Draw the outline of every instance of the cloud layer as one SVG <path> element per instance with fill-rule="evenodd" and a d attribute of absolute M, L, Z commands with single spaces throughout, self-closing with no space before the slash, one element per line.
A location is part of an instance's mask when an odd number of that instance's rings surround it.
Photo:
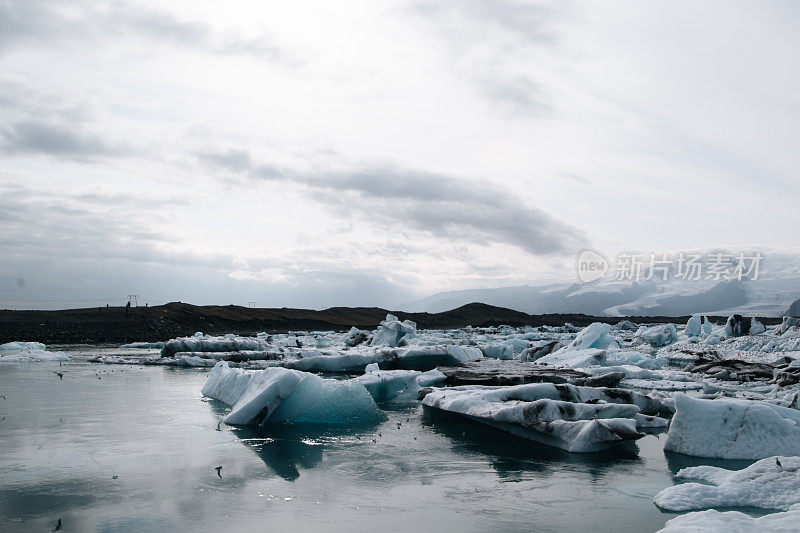
<path fill-rule="evenodd" d="M 795 204 L 800 188 L 796 175 L 800 76 L 785 66 L 797 63 L 800 37 L 792 25 L 799 8 L 785 3 L 756 7 L 715 2 L 674 7 L 636 2 L 608 5 L 585 2 L 553 3 L 516 0 L 449 2 L 426 0 L 409 3 L 357 0 L 334 6 L 299 0 L 290 4 L 196 2 L 4 0 L 0 10 L 0 307 L 70 306 L 139 294 L 152 303 L 168 300 L 269 305 L 393 305 L 439 291 L 521 285 L 543 279 L 572 279 L 575 255 L 587 245 L 612 256 L 619 250 L 669 251 L 710 247 L 795 246 Z"/>

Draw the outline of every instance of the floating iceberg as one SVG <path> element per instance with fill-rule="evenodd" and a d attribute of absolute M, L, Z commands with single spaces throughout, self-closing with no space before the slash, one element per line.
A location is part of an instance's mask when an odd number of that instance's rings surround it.
<path fill-rule="evenodd" d="M 508 361 L 489 358 L 484 358 L 479 360 L 466 362 L 451 366 L 441 366 L 437 368 L 446 376 L 448 385 L 480 385 L 503 386 L 545 382 L 550 383 L 598 386 L 616 386 L 625 375 L 616 375 L 614 380 L 609 379 L 608 373 L 598 373 L 599 375 L 591 376 L 583 372 L 570 369 L 560 369 L 534 365 L 518 360 L 512 360 Z"/>
<path fill-rule="evenodd" d="M 71 358 L 65 353 L 47 351 L 44 344 L 37 342 L 8 342 L 10 343 L 0 344 L 0 362 L 39 362 L 62 361 L 67 361 Z"/>
<path fill-rule="evenodd" d="M 387 314 L 386 318 L 379 326 L 375 335 L 370 344 L 373 346 L 384 346 L 395 347 L 405 345 L 409 339 L 415 336 L 416 332 L 416 325 L 414 322 L 407 320 L 401 322 L 397 317 L 391 314 Z"/>
<path fill-rule="evenodd" d="M 648 407 L 650 411 L 658 411 L 660 406 L 656 400 L 631 391 L 541 383 L 504 387 L 465 386 L 431 390 L 423 397 L 423 404 L 430 407 L 456 413 L 527 439 L 573 452 L 594 452 L 643 437 L 637 430 L 637 421 L 635 417 L 642 410 L 637 403 Z"/>
<path fill-rule="evenodd" d="M 601 365 L 605 359 L 606 351 L 601 349 L 596 348 L 578 349 L 576 350 L 564 348 L 536 360 L 536 364 L 553 366 L 565 368 L 583 368 L 592 366 Z"/>
<path fill-rule="evenodd" d="M 369 335 L 365 332 L 360 330 L 354 326 L 347 332 L 343 339 L 344 345 L 348 347 L 354 347 L 364 342 L 368 339 Z"/>
<path fill-rule="evenodd" d="M 796 317 L 787 317 L 782 317 L 782 323 L 776 327 L 774 333 L 778 336 L 782 336 L 789 335 L 797 331 L 800 327 L 800 318 Z"/>
<path fill-rule="evenodd" d="M 486 357 L 505 360 L 513 359 L 515 355 L 520 354 L 531 346 L 530 342 L 519 338 L 511 338 L 499 343 L 489 344 L 483 346 L 483 355 Z"/>
<path fill-rule="evenodd" d="M 616 339 L 608 333 L 611 331 L 611 326 L 605 323 L 595 322 L 583 329 L 567 347 L 563 348 L 564 351 L 579 350 L 594 348 L 604 349 L 611 347 L 618 347 L 619 345 Z"/>
<path fill-rule="evenodd" d="M 227 362 L 221 361 L 214 366 L 202 391 L 203 395 L 216 399 L 231 406 L 231 410 L 224 419 L 225 424 L 238 425 L 285 423 L 360 424 L 378 422 L 385 418 L 364 386 L 356 380 L 341 380 L 324 379 L 309 373 L 277 367 L 251 372 L 229 367 Z"/>
<path fill-rule="evenodd" d="M 641 326 L 637 331 L 634 338 L 640 342 L 649 343 L 652 347 L 657 348 L 670 344 L 678 340 L 677 330 L 674 324 L 668 323 L 669 324 L 658 325 L 649 327 Z"/>
<path fill-rule="evenodd" d="M 387 359 L 385 355 L 377 352 L 361 353 L 350 353 L 346 352 L 334 354 L 325 354 L 318 352 L 298 352 L 293 359 L 286 359 L 279 364 L 284 367 L 309 372 L 335 373 L 350 372 L 363 372 L 366 366 L 372 363 L 380 363 Z"/>
<path fill-rule="evenodd" d="M 194 336 L 172 339 L 165 343 L 161 353 L 162 357 L 170 357 L 180 352 L 228 352 L 251 351 L 267 351 L 273 348 L 266 339 L 254 337 L 239 337 L 232 335 L 221 336 L 217 337 L 213 336 L 204 336 L 198 332 Z"/>
<path fill-rule="evenodd" d="M 730 459 L 758 459 L 780 454 L 800 455 L 800 411 L 766 402 L 735 399 L 724 399 L 706 400 L 693 398 L 680 394 L 675 397 L 676 413 L 672 420 L 664 450 L 695 456 Z"/>
<path fill-rule="evenodd" d="M 751 320 L 750 331 L 750 335 L 758 335 L 763 333 L 767 330 L 764 324 L 759 321 L 754 317 Z"/>
<path fill-rule="evenodd" d="M 551 340 L 543 340 L 532 344 L 532 346 L 520 353 L 520 360 L 530 362 L 535 361 L 558 350 L 564 346 L 558 340 Z"/>
<path fill-rule="evenodd" d="M 423 346 L 397 349 L 392 351 L 392 356 L 395 360 L 396 368 L 426 371 L 441 365 L 445 366 L 454 365 L 462 362 L 475 360 L 483 358 L 483 353 L 478 347 L 449 344 L 444 346 Z"/>
<path fill-rule="evenodd" d="M 212 367 L 216 364 L 217 360 L 214 359 L 182 354 L 178 354 L 173 360 L 174 362 L 174 366 L 203 368 Z"/>
<path fill-rule="evenodd" d="M 747 318 L 737 314 L 733 314 L 727 319 L 725 327 L 725 335 L 727 338 L 743 336 L 750 334 L 750 328 L 753 320 L 747 320 Z"/>
<path fill-rule="evenodd" d="M 765 458 L 742 470 L 736 471 L 710 466 L 700 466 L 685 468 L 676 473 L 678 478 L 699 480 L 708 484 L 694 483 L 685 483 L 676 485 L 663 490 L 655 497 L 654 502 L 661 508 L 674 511 L 681 511 L 705 509 L 713 507 L 756 507 L 768 509 L 788 510 L 792 505 L 800 503 L 800 457 L 781 457 Z"/>
<path fill-rule="evenodd" d="M 177 352 L 172 356 L 176 358 L 189 357 L 199 358 L 218 361 L 219 360 L 226 360 L 235 362 L 248 361 L 278 360 L 283 359 L 283 353 L 277 350 L 242 350 L 240 351 L 208 351 L 186 352 Z"/>
<path fill-rule="evenodd" d="M 713 329 L 713 325 L 705 315 L 693 315 L 687 322 L 686 327 L 684 332 L 687 337 L 699 337 L 702 335 L 707 335 L 712 333 Z"/>
<path fill-rule="evenodd" d="M 0 344 L 0 352 L 22 351 L 29 350 L 45 350 L 46 346 L 42 343 L 36 342 L 22 342 L 14 341 L 16 342 L 11 342 Z"/>
<path fill-rule="evenodd" d="M 368 367 L 365 374 L 354 379 L 362 384 L 376 401 L 416 401 L 418 391 L 423 387 L 429 387 L 446 379 L 445 375 L 437 369 L 425 372 L 410 370 L 380 370 Z"/>
<path fill-rule="evenodd" d="M 800 520 L 800 506 L 794 506 L 790 511 L 775 513 L 756 518 L 741 512 L 735 511 L 721 512 L 714 510 L 690 513 L 669 520 L 658 533 L 714 533 L 719 532 L 742 533 L 760 533 L 768 531 L 774 533 L 797 533 Z"/>
<path fill-rule="evenodd" d="M 166 343 L 163 342 L 135 342 L 131 343 L 120 345 L 120 348 L 145 349 L 162 349 Z"/>

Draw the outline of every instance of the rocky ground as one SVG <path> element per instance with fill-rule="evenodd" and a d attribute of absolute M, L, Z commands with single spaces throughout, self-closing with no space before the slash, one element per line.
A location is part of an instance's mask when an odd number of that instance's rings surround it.
<path fill-rule="evenodd" d="M 189 335 L 197 331 L 213 334 L 233 333 L 239 335 L 251 335 L 257 332 L 283 332 L 291 330 L 321 330 L 344 331 L 353 326 L 363 329 L 375 329 L 389 311 L 378 308 L 354 308 L 340 307 L 318 310 L 285 308 L 255 309 L 238 306 L 200 306 L 174 302 L 160 306 L 131 308 L 128 312 L 124 307 L 107 307 L 51 311 L 26 311 L 0 310 L 0 343 L 15 341 L 36 341 L 49 344 L 84 343 L 118 343 L 159 340 Z M 440 314 L 391 312 L 403 319 L 415 321 L 420 329 L 440 329 L 480 326 L 563 325 L 566 321 L 580 327 L 595 322 L 618 323 L 623 317 L 596 317 L 578 314 L 531 315 L 503 308 L 473 303 Z M 684 322 L 689 317 L 624 317 L 634 323 Z M 767 324 L 778 323 L 779 319 L 761 319 Z"/>

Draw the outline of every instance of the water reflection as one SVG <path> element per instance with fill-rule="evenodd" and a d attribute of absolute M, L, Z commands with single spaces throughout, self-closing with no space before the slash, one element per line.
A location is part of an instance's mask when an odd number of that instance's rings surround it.
<path fill-rule="evenodd" d="M 287 481 L 293 481 L 300 477 L 300 468 L 309 469 L 314 467 L 322 461 L 324 446 L 321 442 L 315 442 L 303 428 L 254 428 L 231 428 L 231 431 L 253 450 L 269 469 Z"/>
<path fill-rule="evenodd" d="M 231 426 L 227 428 L 254 452 L 270 470 L 287 481 L 294 481 L 299 478 L 301 469 L 311 469 L 321 463 L 326 443 L 342 444 L 350 440 L 358 441 L 363 439 L 374 430 L 377 424 L 352 427 L 337 425 L 313 424 L 276 424 L 272 425 L 236 427 Z M 225 404 L 213 400 L 208 402 L 216 416 L 222 419 L 229 410 Z"/>
<path fill-rule="evenodd" d="M 86 493 L 85 488 L 96 484 L 96 480 L 90 479 L 75 479 L 62 482 L 53 482 L 45 484 L 17 485 L 12 489 L 0 489 L 0 516 L 13 516 L 22 520 L 29 520 L 40 515 L 45 508 L 55 517 L 74 508 L 88 507 L 96 501 L 95 495 Z"/>
<path fill-rule="evenodd" d="M 635 465 L 641 462 L 636 444 L 632 442 L 628 442 L 609 450 L 586 454 L 572 453 L 517 437 L 480 423 L 465 420 L 459 415 L 432 409 L 424 408 L 421 423 L 435 433 L 448 437 L 453 443 L 453 452 L 462 455 L 476 453 L 487 457 L 499 478 L 505 481 L 519 481 L 531 478 L 530 473 L 538 473 L 537 477 L 548 476 L 559 470 L 580 468 L 586 470 L 594 480 L 598 480 L 611 469 Z"/>
<path fill-rule="evenodd" d="M 664 451 L 665 456 L 669 470 L 674 475 L 680 470 L 688 467 L 708 465 L 733 470 L 741 470 L 753 464 L 756 460 L 739 460 L 725 459 L 709 458 L 690 456 L 674 452 Z"/>

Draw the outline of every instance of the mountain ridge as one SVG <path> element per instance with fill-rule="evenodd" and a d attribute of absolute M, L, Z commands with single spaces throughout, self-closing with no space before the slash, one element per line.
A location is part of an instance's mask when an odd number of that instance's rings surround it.
<path fill-rule="evenodd" d="M 161 306 L 124 308 L 120 307 L 77 309 L 50 311 L 22 311 L 0 310 L 0 343 L 15 341 L 36 341 L 48 344 L 119 343 L 139 341 L 155 341 L 190 335 L 197 331 L 212 334 L 233 333 L 243 335 L 252 335 L 261 331 L 273 332 L 321 330 L 345 331 L 353 326 L 363 329 L 375 329 L 388 313 L 416 322 L 419 329 L 448 329 L 464 327 L 543 325 L 560 326 L 567 322 L 581 327 L 597 321 L 615 323 L 624 318 L 638 323 L 685 322 L 690 317 L 642 316 L 618 317 L 596 316 L 580 313 L 552 313 L 535 315 L 479 302 L 473 302 L 439 313 L 393 311 L 376 307 L 333 307 L 321 310 L 286 308 L 253 308 L 231 305 L 198 306 L 180 302 L 172 302 Z M 777 323 L 777 319 L 765 318 L 766 323 Z M 712 319 L 725 320 L 724 315 Z"/>

